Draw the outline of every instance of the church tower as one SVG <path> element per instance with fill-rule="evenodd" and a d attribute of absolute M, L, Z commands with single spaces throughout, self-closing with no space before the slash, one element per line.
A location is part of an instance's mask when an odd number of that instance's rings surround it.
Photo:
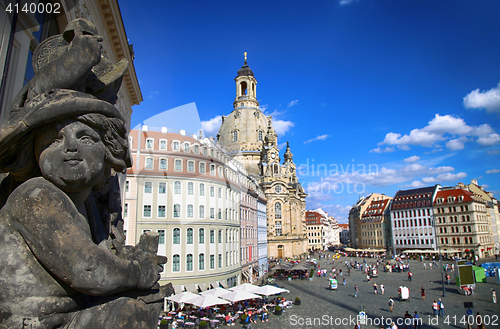
<path fill-rule="evenodd" d="M 245 58 L 244 65 L 239 69 L 235 78 L 236 94 L 233 104 L 233 111 L 227 116 L 222 116 L 222 123 L 217 137 L 219 142 L 228 152 L 234 159 L 244 164 L 250 176 L 259 177 L 259 165 L 263 143 L 264 136 L 271 121 L 271 117 L 267 117 L 259 110 L 259 104 L 256 97 L 257 89 L 257 82 L 253 72 L 247 64 L 247 53 L 245 52 Z"/>

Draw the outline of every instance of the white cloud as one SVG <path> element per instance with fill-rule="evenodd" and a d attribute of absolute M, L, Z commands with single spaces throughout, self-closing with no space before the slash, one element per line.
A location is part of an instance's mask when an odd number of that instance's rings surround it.
<path fill-rule="evenodd" d="M 324 140 L 329 137 L 331 136 L 326 134 L 324 135 L 320 135 L 312 139 L 305 141 L 304 140 L 304 144 L 305 144 L 315 141 Z"/>
<path fill-rule="evenodd" d="M 450 141 L 446 142 L 446 146 L 449 150 L 453 151 L 460 150 L 464 149 L 465 146 L 464 143 L 469 140 L 468 139 L 467 137 L 460 137 L 460 138 L 449 140 Z"/>
<path fill-rule="evenodd" d="M 477 143 L 484 146 L 490 146 L 498 144 L 500 141 L 500 135 L 496 134 L 497 133 L 492 133 L 485 137 L 482 137 L 478 138 Z"/>
<path fill-rule="evenodd" d="M 434 118 L 423 128 L 414 129 L 408 134 L 403 135 L 398 133 L 391 132 L 387 133 L 383 141 L 378 143 L 379 146 L 384 145 L 394 145 L 403 150 L 409 150 L 411 145 L 416 145 L 426 147 L 432 147 L 436 149 L 442 147 L 436 142 L 444 141 L 449 149 L 453 151 L 464 149 L 464 143 L 473 139 L 473 137 L 478 137 L 476 141 L 479 145 L 490 146 L 500 143 L 500 135 L 496 134 L 492 127 L 488 124 L 484 124 L 479 126 L 468 126 L 463 119 L 450 115 L 443 116 L 436 114 Z"/>
<path fill-rule="evenodd" d="M 487 91 L 482 91 L 482 92 L 478 89 L 474 90 L 464 97 L 463 102 L 466 109 L 484 108 L 487 112 L 492 113 L 500 113 L 500 82 L 497 86 Z"/>
<path fill-rule="evenodd" d="M 348 5 L 356 1 L 354 0 L 340 0 L 339 3 L 340 6 Z"/>
<path fill-rule="evenodd" d="M 299 100 L 294 100 L 290 102 L 289 102 L 287 106 L 287 110 L 288 109 L 293 106 L 297 105 Z"/>
<path fill-rule="evenodd" d="M 416 162 L 420 160 L 420 157 L 419 157 L 415 155 L 410 157 L 409 157 L 405 159 L 404 158 L 404 162 L 408 163 L 412 163 Z"/>
<path fill-rule="evenodd" d="M 265 113 L 265 112 L 269 107 L 269 105 L 267 104 L 263 104 L 265 105 L 260 105 L 259 108 L 261 111 L 261 112 Z"/>
<path fill-rule="evenodd" d="M 152 91 L 154 92 L 149 92 L 148 98 L 152 98 L 155 96 L 153 95 L 160 94 L 160 92 L 158 91 Z"/>
<path fill-rule="evenodd" d="M 500 169 L 490 169 L 492 170 L 487 170 L 486 173 L 487 174 L 499 173 L 500 171 Z"/>
<path fill-rule="evenodd" d="M 207 121 L 201 121 L 202 128 L 204 132 L 205 136 L 209 137 L 210 136 L 215 136 L 218 132 L 222 122 L 220 114 L 211 119 Z"/>
<path fill-rule="evenodd" d="M 494 149 L 492 150 L 485 151 L 488 153 L 486 154 L 493 155 L 500 154 L 500 150 Z"/>
<path fill-rule="evenodd" d="M 273 118 L 272 123 L 273 127 L 279 137 L 283 136 L 284 134 L 294 126 L 294 123 L 290 121 L 280 120 L 274 120 Z"/>
<path fill-rule="evenodd" d="M 439 182 L 446 181 L 453 181 L 467 177 L 467 174 L 464 172 L 453 174 L 455 173 L 444 173 L 436 176 L 436 180 Z"/>
<path fill-rule="evenodd" d="M 377 149 L 370 150 L 370 153 L 383 153 L 394 152 L 395 150 L 395 148 L 393 147 L 386 147 L 382 149 L 379 147 L 375 148 Z"/>

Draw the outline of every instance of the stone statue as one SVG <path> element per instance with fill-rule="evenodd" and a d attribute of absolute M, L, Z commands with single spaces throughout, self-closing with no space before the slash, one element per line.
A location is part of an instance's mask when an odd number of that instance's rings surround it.
<path fill-rule="evenodd" d="M 127 133 L 123 118 L 113 105 L 128 63 L 124 61 L 114 65 L 101 53 L 100 38 L 94 25 L 90 21 L 79 19 L 70 23 L 63 34 L 49 38 L 38 47 L 34 55 L 35 76 L 21 91 L 7 113 L 0 127 L 0 170 L 3 174 L 0 186 L 0 322 L 0 328 L 156 328 L 158 316 L 164 298 L 172 289 L 171 285 L 160 288 L 158 282 L 166 257 L 156 255 L 158 238 L 155 234 L 143 235 L 138 246 L 125 246 L 116 173 L 123 172 L 131 165 Z"/>

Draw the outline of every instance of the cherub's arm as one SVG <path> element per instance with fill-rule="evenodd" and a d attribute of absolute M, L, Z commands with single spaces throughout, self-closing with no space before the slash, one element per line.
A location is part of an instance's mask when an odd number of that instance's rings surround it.
<path fill-rule="evenodd" d="M 6 205 L 10 208 L 12 222 L 23 236 L 31 250 L 37 259 L 48 271 L 74 289 L 81 292 L 92 295 L 107 295 L 132 289 L 149 289 L 158 281 L 161 267 L 157 264 L 155 254 L 138 251 L 134 253 L 133 259 L 123 259 L 115 255 L 110 251 L 96 245 L 92 240 L 88 229 L 87 233 L 82 222 L 86 219 L 78 213 L 71 200 L 59 189 L 42 178 L 37 178 L 26 182 L 12 193 Z"/>

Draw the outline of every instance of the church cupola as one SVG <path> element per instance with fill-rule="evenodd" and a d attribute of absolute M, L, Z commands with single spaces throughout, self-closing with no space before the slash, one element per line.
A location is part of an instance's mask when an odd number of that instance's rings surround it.
<path fill-rule="evenodd" d="M 264 139 L 265 143 L 268 147 L 271 146 L 277 146 L 277 136 L 275 131 L 271 124 L 272 120 L 270 116 L 268 119 L 268 128 L 267 133 Z"/>
<path fill-rule="evenodd" d="M 254 76 L 253 72 L 250 68 L 247 63 L 247 52 L 244 53 L 245 58 L 244 65 L 238 70 L 237 75 L 235 79 L 236 85 L 236 96 L 235 100 L 233 104 L 235 110 L 239 109 L 248 108 L 259 109 L 259 104 L 256 97 L 256 86 L 257 82 Z"/>

